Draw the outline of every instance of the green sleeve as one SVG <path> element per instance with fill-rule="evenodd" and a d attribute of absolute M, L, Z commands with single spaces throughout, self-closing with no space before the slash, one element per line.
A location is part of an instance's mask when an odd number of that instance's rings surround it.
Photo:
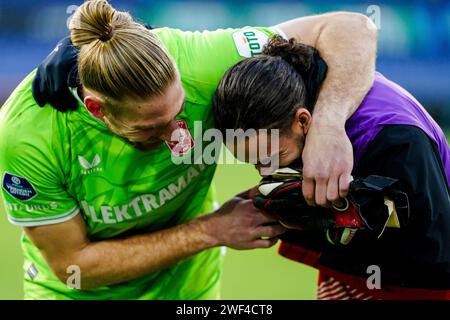
<path fill-rule="evenodd" d="M 31 87 L 32 73 L 23 82 L 0 110 L 0 164 L 1 194 L 9 220 L 13 224 L 21 226 L 34 226 L 61 222 L 69 220 L 78 213 L 78 207 L 76 202 L 66 191 L 64 185 L 65 178 L 69 170 L 69 142 L 65 143 L 63 115 L 52 108 L 47 107 L 41 108 L 37 106 L 31 94 Z"/>
<path fill-rule="evenodd" d="M 214 31 L 192 32 L 186 32 L 179 30 L 166 28 L 154 30 L 175 59 L 179 69 L 183 85 L 186 91 L 187 99 L 194 103 L 206 105 L 210 103 L 213 94 L 221 78 L 226 71 L 239 61 L 245 58 L 260 54 L 264 46 L 272 35 L 280 31 L 271 28 L 257 27 L 246 27 L 238 29 L 219 29 Z"/>

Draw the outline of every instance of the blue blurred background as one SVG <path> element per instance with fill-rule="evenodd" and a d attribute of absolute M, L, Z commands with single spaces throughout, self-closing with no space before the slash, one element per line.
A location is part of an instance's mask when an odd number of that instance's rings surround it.
<path fill-rule="evenodd" d="M 352 0 L 338 1 L 185 1 L 111 0 L 112 4 L 119 9 L 130 11 L 135 16 L 155 26 L 167 26 L 190 30 L 213 29 L 221 27 L 238 27 L 248 25 L 258 25 L 267 26 L 300 16 L 321 13 L 334 10 L 349 10 L 366 14 L 374 20 L 379 27 L 379 47 L 378 70 L 403 86 L 414 94 L 433 115 L 442 126 L 450 126 L 450 1 L 439 0 L 419 1 L 358 1 Z M 10 1 L 0 0 L 0 104 L 6 99 L 12 90 L 28 72 L 34 68 L 53 48 L 58 39 L 68 34 L 66 23 L 80 1 L 72 0 Z"/>

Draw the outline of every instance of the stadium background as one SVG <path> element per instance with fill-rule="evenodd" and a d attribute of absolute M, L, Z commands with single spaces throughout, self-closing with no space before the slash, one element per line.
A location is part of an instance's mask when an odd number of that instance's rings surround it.
<path fill-rule="evenodd" d="M 214 29 L 219 27 L 266 26 L 299 16 L 321 13 L 334 10 L 349 10 L 363 13 L 375 19 L 379 27 L 379 47 L 377 69 L 412 92 L 430 112 L 443 128 L 450 128 L 450 2 L 441 0 L 425 1 L 358 1 L 352 0 L 336 1 L 186 1 L 111 0 L 112 4 L 119 9 L 130 11 L 134 16 L 155 26 L 167 26 L 190 30 Z M 0 0 L 0 106 L 4 102 L 14 88 L 53 48 L 58 39 L 68 34 L 66 22 L 80 1 L 72 0 L 10 1 Z M 225 266 L 222 292 L 224 299 L 314 299 L 315 294 L 316 272 L 312 269 L 286 260 L 276 255 L 276 248 L 264 250 L 240 251 L 228 250 Z M 18 299 L 22 298 L 21 267 L 22 261 L 19 240 L 21 230 L 9 224 L 0 206 L 0 299 Z M 259 180 L 254 168 L 244 165 L 220 165 L 215 179 L 222 202 L 244 188 L 252 186 Z"/>

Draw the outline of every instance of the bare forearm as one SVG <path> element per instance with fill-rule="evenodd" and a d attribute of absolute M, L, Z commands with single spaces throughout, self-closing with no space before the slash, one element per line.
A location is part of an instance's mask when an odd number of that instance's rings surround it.
<path fill-rule="evenodd" d="M 77 266 L 80 272 L 80 283 L 81 289 L 92 289 L 106 285 L 115 284 L 139 278 L 144 276 L 170 267 L 206 249 L 218 246 L 225 246 L 237 249 L 267 248 L 275 244 L 278 236 L 286 230 L 281 225 L 273 224 L 274 220 L 267 217 L 253 205 L 253 201 L 248 198 L 250 190 L 231 199 L 214 212 L 194 219 L 189 222 L 151 233 L 120 238 L 103 240 L 94 242 L 89 240 L 86 225 L 81 213 L 66 222 L 24 228 L 27 235 L 39 249 L 56 276 L 63 282 L 73 279 L 73 273 L 68 274 L 68 270 L 74 270 L 72 266 Z M 261 239 L 262 235 L 270 239 Z"/>
<path fill-rule="evenodd" d="M 320 91 L 302 154 L 304 179 L 302 186 L 303 195 L 310 205 L 316 204 L 325 206 L 347 195 L 353 166 L 353 152 L 351 143 L 345 131 L 345 122 L 357 109 L 374 82 L 377 39 L 377 28 L 366 16 L 356 13 L 338 12 L 314 16 L 304 17 L 285 22 L 277 26 L 282 31 L 290 38 L 293 38 L 302 43 L 315 47 L 328 65 L 328 72 Z"/>
<path fill-rule="evenodd" d="M 72 255 L 64 264 L 69 265 L 78 265 L 81 272 L 81 289 L 90 289 L 135 279 L 171 266 L 203 250 L 217 245 L 212 238 L 207 236 L 203 229 L 203 219 L 197 219 L 190 222 L 160 231 L 148 234 L 137 235 L 121 239 L 114 239 L 95 242 L 91 242 L 81 250 Z M 60 273 L 59 277 L 64 279 L 67 275 Z"/>
<path fill-rule="evenodd" d="M 364 16 L 357 14 L 337 14 L 325 24 L 317 40 L 316 47 L 329 67 L 327 76 L 321 90 L 315 109 L 314 115 L 317 121 L 326 120 L 337 121 L 342 127 L 345 122 L 356 110 L 373 84 L 375 72 L 376 48 L 376 42 L 377 34 L 376 29 L 372 22 Z"/>

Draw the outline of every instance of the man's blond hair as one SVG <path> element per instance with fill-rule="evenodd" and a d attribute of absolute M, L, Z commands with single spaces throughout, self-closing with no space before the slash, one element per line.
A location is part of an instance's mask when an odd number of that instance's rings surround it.
<path fill-rule="evenodd" d="M 78 61 L 78 67 L 81 84 L 87 88 L 104 95 L 104 98 L 111 101 L 113 106 L 130 98 L 140 100 L 162 95 L 164 91 L 177 77 L 176 64 L 160 40 L 149 30 L 141 24 L 133 20 L 129 13 L 115 10 L 106 0 L 91 0 L 85 2 L 77 9 L 72 18 L 69 25 L 73 46 L 81 46 Z M 111 110 L 114 114 L 119 110 Z"/>

